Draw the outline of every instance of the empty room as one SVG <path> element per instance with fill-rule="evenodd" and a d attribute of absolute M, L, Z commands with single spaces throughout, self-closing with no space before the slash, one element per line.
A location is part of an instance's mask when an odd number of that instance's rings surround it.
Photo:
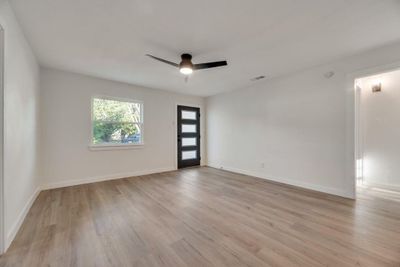
<path fill-rule="evenodd" d="M 291 267 L 335 266 L 400 267 L 400 0 L 205 0 L 201 1 L 115 0 L 0 0 L 0 267 L 74 266 L 78 267 L 163 266 L 173 267 L 188 266 L 257 266 Z"/>

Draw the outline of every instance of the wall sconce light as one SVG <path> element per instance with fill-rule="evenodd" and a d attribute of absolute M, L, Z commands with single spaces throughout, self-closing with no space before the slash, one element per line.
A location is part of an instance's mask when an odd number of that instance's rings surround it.
<path fill-rule="evenodd" d="M 373 93 L 380 92 L 381 92 L 382 88 L 382 86 L 380 82 L 378 83 L 376 83 L 372 85 L 372 91 Z"/>

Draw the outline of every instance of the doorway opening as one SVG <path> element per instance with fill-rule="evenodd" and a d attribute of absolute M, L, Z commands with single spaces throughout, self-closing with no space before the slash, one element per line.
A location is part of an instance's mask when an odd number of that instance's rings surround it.
<path fill-rule="evenodd" d="M 357 190 L 372 190 L 380 194 L 395 194 L 400 197 L 400 138 L 400 99 L 400 69 L 391 69 L 384 72 L 370 73 L 366 76 L 355 79 L 354 87 L 356 91 L 356 147 L 355 151 L 356 155 L 356 184 Z"/>
<path fill-rule="evenodd" d="M 199 166 L 201 161 L 200 146 L 200 108 L 196 107 L 182 106 L 178 104 L 177 111 L 177 157 L 178 169 L 188 167 Z"/>

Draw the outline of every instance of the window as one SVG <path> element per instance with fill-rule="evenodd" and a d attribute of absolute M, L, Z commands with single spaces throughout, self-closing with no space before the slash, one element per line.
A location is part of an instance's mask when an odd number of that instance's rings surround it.
<path fill-rule="evenodd" d="M 137 101 L 126 100 L 122 99 L 117 99 L 98 97 L 92 98 L 92 145 L 134 145 L 143 144 L 143 104 Z"/>

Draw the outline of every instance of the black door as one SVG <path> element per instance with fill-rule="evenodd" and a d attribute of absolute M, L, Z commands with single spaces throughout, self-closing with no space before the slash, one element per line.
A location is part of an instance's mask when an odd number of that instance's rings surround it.
<path fill-rule="evenodd" d="M 178 156 L 178 168 L 182 168 L 194 166 L 199 166 L 201 158 L 200 155 L 200 110 L 199 108 L 183 106 L 178 106 L 177 124 Z"/>

